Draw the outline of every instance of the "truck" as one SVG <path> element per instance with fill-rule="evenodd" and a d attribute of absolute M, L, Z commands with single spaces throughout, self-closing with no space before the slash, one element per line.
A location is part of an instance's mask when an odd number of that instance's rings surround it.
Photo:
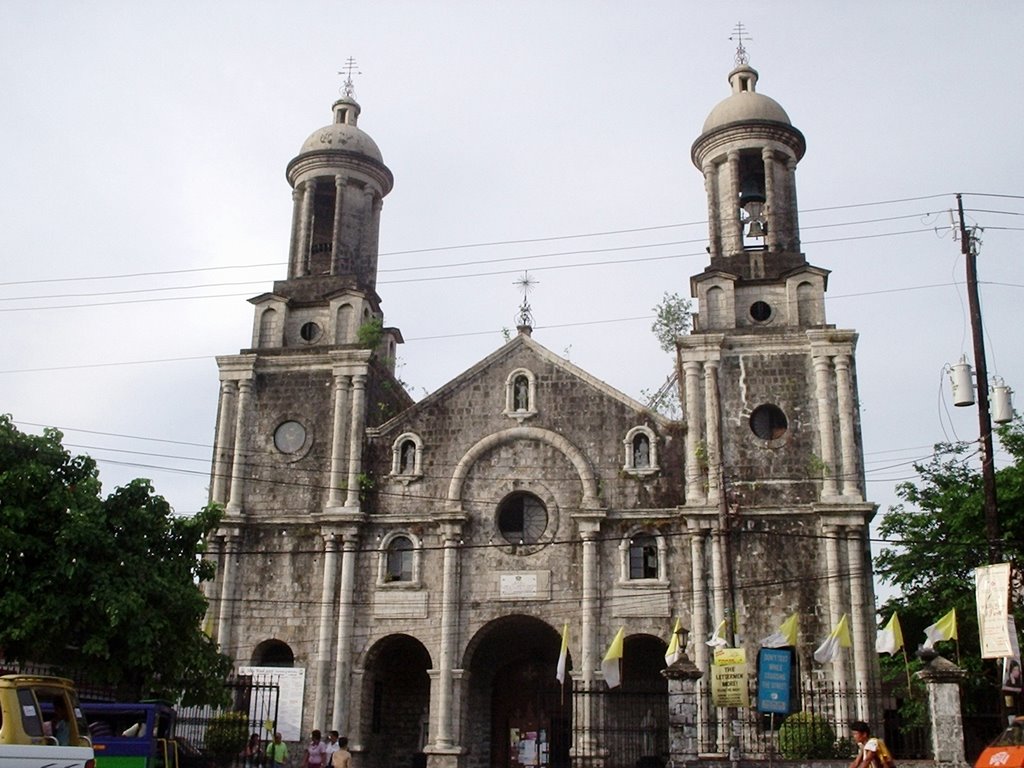
<path fill-rule="evenodd" d="M 95 758 L 86 723 L 74 686 L 70 680 L 58 677 L 18 674 L 0 676 L 0 764 L 5 768 L 95 768 Z"/>

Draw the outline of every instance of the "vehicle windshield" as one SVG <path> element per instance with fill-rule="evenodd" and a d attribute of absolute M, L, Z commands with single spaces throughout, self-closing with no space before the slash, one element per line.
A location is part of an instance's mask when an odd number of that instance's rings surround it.
<path fill-rule="evenodd" d="M 1006 729 L 990 746 L 996 747 L 1024 746 L 1024 719 L 1019 719 Z"/>

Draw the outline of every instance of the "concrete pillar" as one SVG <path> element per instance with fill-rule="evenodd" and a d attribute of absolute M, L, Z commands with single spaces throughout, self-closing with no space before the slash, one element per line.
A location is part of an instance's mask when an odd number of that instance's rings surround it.
<path fill-rule="evenodd" d="M 705 671 L 709 665 L 709 656 L 708 647 L 703 640 L 710 634 L 707 620 L 708 610 L 708 599 L 704 552 L 707 533 L 704 529 L 691 529 L 689 533 L 690 537 L 691 563 L 691 574 L 693 594 L 690 632 L 694 640 L 694 657 L 697 667 Z"/>
<path fill-rule="evenodd" d="M 573 705 L 577 723 L 575 730 L 574 759 L 590 760 L 599 752 L 594 732 L 596 712 L 595 696 L 589 692 L 595 688 L 596 671 L 601 661 L 601 653 L 597 645 L 597 633 L 599 625 L 599 579 L 598 538 L 600 534 L 600 523 L 593 521 L 579 521 L 579 532 L 582 540 L 583 562 L 581 613 L 581 692 L 574 697 Z"/>
<path fill-rule="evenodd" d="M 937 768 L 967 768 L 964 751 L 964 738 L 960 697 L 960 688 L 965 678 L 965 673 L 953 663 L 931 651 L 923 651 L 920 655 L 927 665 L 915 674 L 926 686 L 931 726 L 931 746 L 933 765 Z"/>
<path fill-rule="evenodd" d="M 851 356 L 846 354 L 835 355 L 834 361 L 836 374 L 837 404 L 839 416 L 840 445 L 842 454 L 841 493 L 844 498 L 856 501 L 863 501 L 863 494 L 859 486 L 859 476 L 857 464 L 858 453 L 856 444 L 855 425 L 855 407 L 851 375 Z"/>
<path fill-rule="evenodd" d="M 358 535 L 353 529 L 343 534 L 341 572 L 338 607 L 337 642 L 335 660 L 335 677 L 332 718 L 333 728 L 345 734 L 348 730 L 349 718 L 348 694 L 350 689 L 350 680 L 354 618 L 354 590 Z"/>
<path fill-rule="evenodd" d="M 349 388 L 350 384 L 349 377 L 335 373 L 333 381 L 334 395 L 334 406 L 332 430 L 332 448 L 330 470 L 328 483 L 329 491 L 327 507 L 337 507 L 342 505 L 344 501 L 341 488 L 346 479 L 346 471 L 347 457 L 345 439 L 348 420 Z"/>
<path fill-rule="evenodd" d="M 324 535 L 325 552 L 324 557 L 324 570 L 323 574 L 315 675 L 315 687 L 316 693 L 313 722 L 318 723 L 326 723 L 327 706 L 329 689 L 329 672 L 331 656 L 331 624 L 335 603 L 335 589 L 337 577 L 338 542 L 333 532 Z"/>
<path fill-rule="evenodd" d="M 834 499 L 837 495 L 835 451 L 833 427 L 833 416 L 830 395 L 834 390 L 831 377 L 831 362 L 828 356 L 820 355 L 813 358 L 816 386 L 816 394 L 821 454 L 820 458 L 823 466 L 823 482 L 821 495 L 822 499 Z"/>
<path fill-rule="evenodd" d="M 344 256 L 342 245 L 343 227 L 344 197 L 348 178 L 340 174 L 335 176 L 335 200 L 332 239 L 331 274 L 340 274 L 348 271 L 348 265 L 341 262 Z"/>
<path fill-rule="evenodd" d="M 241 515 L 244 493 L 244 475 L 248 456 L 247 443 L 245 439 L 246 418 L 249 408 L 249 403 L 254 383 L 249 379 L 243 379 L 238 382 L 239 391 L 236 410 L 235 431 L 233 446 L 233 457 L 231 475 L 230 494 L 226 510 L 227 515 Z"/>
<path fill-rule="evenodd" d="M 348 456 L 349 460 L 348 469 L 346 507 L 357 507 L 359 503 L 362 442 L 365 420 L 365 396 L 366 374 L 357 374 L 352 377 L 352 399 Z"/>
<path fill-rule="evenodd" d="M 707 461 L 706 448 L 701 449 L 701 426 L 703 419 L 699 411 L 700 398 L 699 393 L 701 365 L 698 361 L 688 361 L 683 363 L 684 377 L 685 412 L 687 425 L 686 440 L 686 461 L 685 466 L 686 500 L 687 504 L 704 504 L 706 500 L 702 463 Z M 703 459 L 700 455 L 703 451 Z"/>
<path fill-rule="evenodd" d="M 221 381 L 219 411 L 214 450 L 215 462 L 211 486 L 210 501 L 226 505 L 226 498 L 229 474 L 231 466 L 231 451 L 233 443 L 233 435 L 231 431 L 232 416 L 234 415 L 235 398 L 237 390 L 237 382 L 229 380 Z"/>

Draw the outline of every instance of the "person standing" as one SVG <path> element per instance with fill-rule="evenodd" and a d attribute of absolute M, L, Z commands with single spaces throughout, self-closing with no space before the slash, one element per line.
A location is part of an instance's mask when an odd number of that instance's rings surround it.
<path fill-rule="evenodd" d="M 283 742 L 280 732 L 274 732 L 273 742 L 269 744 L 266 751 L 268 768 L 279 768 L 284 765 L 288 757 L 288 752 L 287 745 Z"/>
<path fill-rule="evenodd" d="M 302 768 L 325 768 L 326 764 L 326 746 L 321 740 L 321 731 L 315 728 L 311 733 L 311 739 L 304 752 L 302 762 Z"/>
<path fill-rule="evenodd" d="M 849 768 L 883 768 L 881 761 L 878 756 L 879 752 L 877 739 L 871 737 L 869 725 L 862 721 L 856 721 L 851 724 L 851 730 L 854 740 L 858 746 L 858 754 L 851 763 Z"/>
<path fill-rule="evenodd" d="M 352 756 L 347 747 L 348 743 L 347 737 L 341 737 L 338 741 L 339 748 L 334 754 L 332 758 L 331 768 L 351 768 L 352 764 Z"/>
<path fill-rule="evenodd" d="M 340 748 L 338 741 L 339 737 L 339 734 L 337 730 L 330 730 L 328 733 L 328 737 L 326 745 L 326 760 L 325 765 L 331 765 L 334 753 Z"/>

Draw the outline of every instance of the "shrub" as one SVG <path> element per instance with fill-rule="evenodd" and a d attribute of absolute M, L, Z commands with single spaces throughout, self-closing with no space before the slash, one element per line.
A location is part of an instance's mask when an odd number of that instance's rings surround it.
<path fill-rule="evenodd" d="M 206 731 L 205 744 L 207 754 L 219 765 L 226 765 L 232 762 L 244 749 L 247 741 L 249 721 L 248 716 L 242 712 L 225 712 L 211 720 Z"/>
<path fill-rule="evenodd" d="M 825 717 L 807 712 L 798 712 L 788 717 L 779 730 L 779 748 L 786 759 L 821 759 L 834 757 L 836 734 Z"/>

